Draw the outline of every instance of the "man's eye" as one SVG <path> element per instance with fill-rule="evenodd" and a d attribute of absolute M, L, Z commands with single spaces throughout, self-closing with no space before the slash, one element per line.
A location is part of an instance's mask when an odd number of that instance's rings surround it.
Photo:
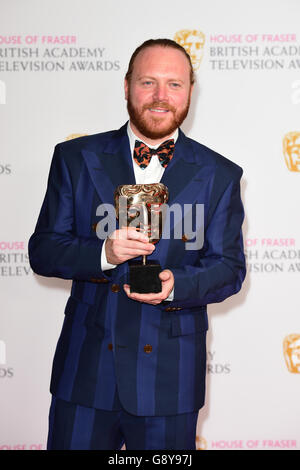
<path fill-rule="evenodd" d="M 172 88 L 179 88 L 180 86 L 180 84 L 176 82 L 171 82 L 170 85 Z"/>
<path fill-rule="evenodd" d="M 148 86 L 152 85 L 153 82 L 149 80 L 148 82 L 148 80 L 141 83 L 144 84 L 142 85 Z"/>

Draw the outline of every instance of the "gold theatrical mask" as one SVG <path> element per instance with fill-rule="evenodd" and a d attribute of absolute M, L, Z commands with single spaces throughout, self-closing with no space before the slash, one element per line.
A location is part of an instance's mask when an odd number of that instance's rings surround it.
<path fill-rule="evenodd" d="M 285 361 L 289 372 L 294 373 L 300 373 L 300 334 L 291 334 L 286 336 L 283 343 L 283 348 Z"/>
<path fill-rule="evenodd" d="M 74 138 L 84 137 L 82 136 L 86 136 L 89 134 L 79 133 L 74 133 L 72 134 L 71 134 L 66 137 L 66 141 L 76 139 Z"/>
<path fill-rule="evenodd" d="M 116 215 L 119 221 L 119 228 L 132 227 L 148 236 L 149 242 L 154 244 L 158 242 L 162 235 L 163 223 L 163 212 L 162 207 L 168 200 L 168 190 L 166 186 L 160 183 L 148 184 L 122 185 L 117 187 L 115 191 L 114 196 Z M 146 256 L 142 256 L 142 261 L 130 261 L 129 278 L 131 292 L 148 293 L 161 291 L 161 282 L 158 275 L 161 270 L 160 265 L 154 261 L 147 261 Z"/>
<path fill-rule="evenodd" d="M 192 64 L 194 70 L 197 70 L 200 66 L 203 56 L 204 52 L 205 36 L 201 31 L 195 30 L 181 30 L 175 33 L 174 39 L 178 44 L 185 48 L 191 59 Z"/>
<path fill-rule="evenodd" d="M 283 150 L 286 163 L 289 170 L 295 172 L 300 172 L 300 132 L 294 131 L 295 132 L 290 132 L 285 135 L 283 141 Z"/>

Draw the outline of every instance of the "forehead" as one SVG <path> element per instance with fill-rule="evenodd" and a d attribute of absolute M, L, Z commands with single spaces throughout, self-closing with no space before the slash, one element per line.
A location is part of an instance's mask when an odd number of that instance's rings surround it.
<path fill-rule="evenodd" d="M 143 50 L 135 57 L 133 68 L 133 75 L 137 78 L 142 75 L 149 75 L 158 74 L 169 75 L 169 74 L 180 77 L 184 79 L 189 79 L 190 69 L 190 65 L 186 56 L 180 50 L 168 47 L 153 46 L 155 47 L 150 47 Z"/>

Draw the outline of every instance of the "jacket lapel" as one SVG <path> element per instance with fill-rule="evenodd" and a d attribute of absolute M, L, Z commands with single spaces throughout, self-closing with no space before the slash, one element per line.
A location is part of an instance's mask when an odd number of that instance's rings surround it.
<path fill-rule="evenodd" d="M 199 158 L 196 160 L 195 152 L 193 147 L 190 142 L 180 130 L 178 140 L 176 143 L 174 156 L 164 173 L 161 182 L 167 186 L 169 190 L 169 199 L 168 204 L 170 205 L 178 203 L 183 204 L 191 204 L 195 202 L 200 191 L 200 185 L 203 180 L 206 179 L 207 174 L 205 162 L 202 162 Z"/>
<path fill-rule="evenodd" d="M 113 196 L 115 190 L 118 185 L 125 184 L 135 184 L 135 179 L 126 127 L 126 124 L 107 142 L 103 149 L 98 151 L 94 149 L 87 148 L 81 151 L 97 193 L 102 201 L 112 204 L 114 203 Z M 194 196 L 199 188 L 199 177 L 198 173 L 203 170 L 203 165 L 196 162 L 193 148 L 186 136 L 179 129 L 179 136 L 176 143 L 174 156 L 164 173 L 161 182 L 168 187 L 170 195 L 168 205 L 178 202 L 183 203 L 190 203 L 194 200 Z"/>
<path fill-rule="evenodd" d="M 98 194 L 101 200 L 105 203 L 114 204 L 114 192 L 117 186 L 123 184 L 135 184 L 135 180 L 130 151 L 129 142 L 125 125 L 108 141 L 102 150 L 96 150 L 87 148 L 81 151 L 91 178 Z"/>
<path fill-rule="evenodd" d="M 168 222 L 165 226 L 165 231 L 160 242 L 156 245 L 156 249 L 153 256 L 159 258 L 162 265 L 164 265 L 168 250 L 169 240 L 166 234 L 171 233 L 175 225 L 179 225 L 183 230 L 183 216 L 187 214 L 184 210 L 190 211 L 193 204 L 197 203 L 202 204 L 207 200 L 207 190 L 211 176 L 211 167 L 199 154 L 195 155 L 195 151 L 189 139 L 180 131 L 178 139 L 176 143 L 174 156 L 164 173 L 161 182 L 167 186 L 169 191 L 169 198 L 168 205 L 172 210 L 172 205 L 180 205 L 179 215 L 174 209 L 173 216 L 168 218 Z"/>
<path fill-rule="evenodd" d="M 98 151 L 93 148 L 87 148 L 81 151 L 91 178 L 98 194 L 103 203 L 114 205 L 114 192 L 117 186 L 123 184 L 135 184 L 135 179 L 126 124 L 109 139 L 103 149 Z M 196 158 L 195 151 L 189 139 L 179 129 L 179 136 L 175 146 L 175 151 L 174 156 L 164 173 L 161 182 L 167 186 L 169 191 L 169 198 L 168 205 L 180 204 L 182 216 L 184 204 L 204 203 L 207 184 L 211 177 L 211 165 L 204 161 L 198 153 Z M 157 245 L 156 250 L 156 254 L 163 258 L 166 253 L 166 247 L 167 239 L 162 239 Z M 176 220 L 176 217 L 171 217 L 168 230 L 173 231 L 174 224 L 181 223 L 181 220 Z"/>

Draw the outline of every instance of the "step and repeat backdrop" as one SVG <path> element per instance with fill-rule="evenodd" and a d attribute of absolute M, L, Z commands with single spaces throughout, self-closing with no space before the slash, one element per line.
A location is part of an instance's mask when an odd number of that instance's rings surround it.
<path fill-rule="evenodd" d="M 0 331 L 0 449 L 46 449 L 49 400 L 49 382 L 53 355 L 63 320 L 63 313 L 70 287 L 70 281 L 41 278 L 32 272 L 28 259 L 28 240 L 33 231 L 44 195 L 54 146 L 59 142 L 79 136 L 119 128 L 127 119 L 123 82 L 129 58 L 134 49 L 146 39 L 164 37 L 175 39 L 191 53 L 197 81 L 189 116 L 183 126 L 185 133 L 242 166 L 244 170 L 242 189 L 246 215 L 243 228 L 248 270 L 241 292 L 220 304 L 209 306 L 209 320 L 206 405 L 199 413 L 197 444 L 199 450 L 300 450 L 300 226 L 299 222 L 300 154 L 300 4 L 298 0 L 254 0 L 245 3 L 235 0 L 165 0 L 117 2 L 65 0 L 0 0 L 0 115 L 1 125 L 0 156 L 0 276 L 1 300 Z"/>

